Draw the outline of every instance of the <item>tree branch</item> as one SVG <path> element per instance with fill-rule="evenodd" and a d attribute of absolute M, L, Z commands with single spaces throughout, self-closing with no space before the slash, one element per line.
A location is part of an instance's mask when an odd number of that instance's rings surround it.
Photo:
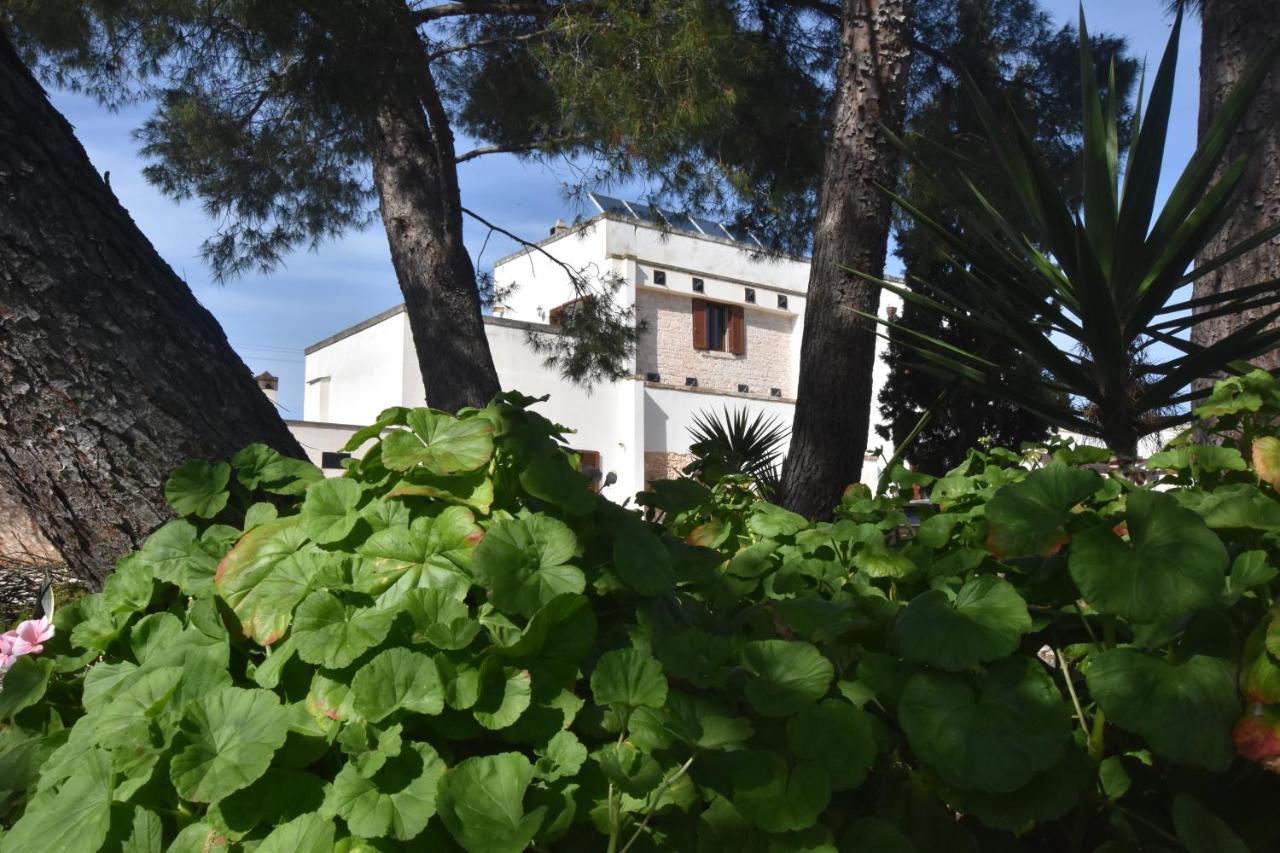
<path fill-rule="evenodd" d="M 582 137 L 570 136 L 549 139 L 543 139 L 521 144 L 480 146 L 455 157 L 455 163 L 459 164 L 486 155 L 502 153 L 513 153 L 517 154 L 540 150 L 548 147 L 569 144 L 582 139 Z"/>
<path fill-rule="evenodd" d="M 493 223 L 466 207 L 462 207 L 461 211 L 484 226 L 513 240 L 525 247 L 538 252 L 562 268 L 569 277 L 576 290 L 581 294 L 586 287 L 585 278 L 580 270 L 574 268 L 564 261 L 548 252 L 545 248 L 538 244 L 527 240 Z"/>
<path fill-rule="evenodd" d="M 455 53 L 497 45 L 513 43 L 534 39 L 550 33 L 550 29 L 542 29 L 531 32 L 515 35 L 485 39 L 467 43 L 449 46 L 429 53 L 427 58 L 429 62 Z"/>
<path fill-rule="evenodd" d="M 781 4 L 811 10 L 837 21 L 841 19 L 843 10 L 840 3 L 827 0 L 780 0 Z"/>
<path fill-rule="evenodd" d="M 572 4 L 564 3 L 553 4 L 523 0 L 463 0 L 463 2 L 450 2 L 427 7 L 414 12 L 413 17 L 416 23 L 427 23 L 445 18 L 478 15 L 548 16 L 564 9 L 574 8 Z"/>

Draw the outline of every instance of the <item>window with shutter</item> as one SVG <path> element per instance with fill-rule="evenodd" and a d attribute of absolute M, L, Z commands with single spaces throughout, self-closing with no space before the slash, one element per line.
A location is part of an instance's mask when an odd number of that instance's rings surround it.
<path fill-rule="evenodd" d="M 707 301 L 700 299 L 694 299 L 692 315 L 692 336 L 694 349 L 708 349 L 707 330 Z"/>
<path fill-rule="evenodd" d="M 727 306 L 729 325 L 728 333 L 729 349 L 734 355 L 744 355 L 746 351 L 746 339 L 744 310 L 742 306 Z"/>
<path fill-rule="evenodd" d="M 693 299 L 693 342 L 696 349 L 719 351 L 730 351 L 740 354 L 745 352 L 745 336 L 742 331 L 742 306 L 734 306 L 698 299 Z M 735 334 L 735 321 L 738 330 Z"/>

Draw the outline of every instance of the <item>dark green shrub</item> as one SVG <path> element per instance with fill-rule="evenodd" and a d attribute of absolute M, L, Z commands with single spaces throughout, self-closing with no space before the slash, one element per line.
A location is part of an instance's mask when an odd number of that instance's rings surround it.
<path fill-rule="evenodd" d="M 1233 725 L 1244 753 L 1262 764 L 1279 757 L 1269 703 L 1280 700 L 1280 675 L 1268 613 L 1277 572 L 1279 441 L 1257 433 L 1280 409 L 1272 378 L 1257 373 L 1219 386 L 1207 409 L 1228 439 L 1222 447 L 1185 444 L 1155 458 L 1171 483 L 1161 492 L 1088 468 L 1101 454 L 1060 444 L 1028 454 L 980 450 L 931 488 L 939 509 L 913 528 L 900 501 L 851 488 L 834 523 L 815 524 L 755 498 L 743 477 L 708 488 L 689 479 L 654 484 L 643 517 L 593 495 L 553 426 L 513 394 L 458 417 L 395 408 L 357 438 L 378 443 L 339 480 L 255 446 L 228 463 L 190 463 L 172 477 L 168 495 L 182 514 L 119 565 L 103 592 L 58 610 L 54 640 L 10 669 L 0 696 L 0 785 L 7 828 L 0 850 L 261 851 L 393 850 L 848 851 L 1270 849 L 1278 840 L 1273 776 L 1232 749 Z"/>

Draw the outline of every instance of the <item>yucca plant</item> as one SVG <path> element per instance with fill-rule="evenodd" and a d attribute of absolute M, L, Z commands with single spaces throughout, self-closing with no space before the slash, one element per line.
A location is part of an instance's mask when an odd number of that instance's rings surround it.
<path fill-rule="evenodd" d="M 745 474 L 753 480 L 762 496 L 768 497 L 776 492 L 783 449 L 789 437 L 789 431 L 777 416 L 758 412 L 753 416 L 745 406 L 732 411 L 727 406 L 720 410 L 708 409 L 694 415 L 693 425 L 688 429 L 692 440 L 690 448 L 696 460 L 684 469 L 687 474 L 708 483 L 713 483 L 726 474 Z"/>
<path fill-rule="evenodd" d="M 1009 109 L 996 111 L 967 80 L 968 93 L 997 155 L 999 179 L 1008 181 L 1017 201 L 1001 206 L 989 200 L 976 175 L 987 171 L 953 153 L 950 159 L 965 180 L 943 202 L 956 210 L 968 239 L 962 240 L 903 197 L 890 193 L 903 210 L 936 237 L 939 250 L 965 274 L 966 292 L 943 291 L 917 279 L 905 287 L 864 275 L 882 287 L 989 336 L 1009 336 L 1039 371 L 1017 371 L 929 336 L 899 327 L 895 338 L 918 353 L 924 369 L 977 384 L 1065 428 L 1102 439 L 1121 457 L 1133 457 L 1140 437 L 1190 420 L 1189 404 L 1200 392 L 1187 390 L 1194 380 L 1248 369 L 1247 361 L 1280 345 L 1280 331 L 1270 327 L 1280 307 L 1207 347 L 1186 341 L 1184 333 L 1200 320 L 1280 303 L 1278 279 L 1195 299 L 1174 299 L 1185 286 L 1280 234 L 1277 223 L 1214 258 L 1201 258 L 1205 245 L 1228 221 L 1238 200 L 1235 193 L 1246 166 L 1243 156 L 1218 171 L 1225 149 L 1276 55 L 1275 47 L 1253 64 L 1219 112 L 1162 207 L 1156 212 L 1157 191 L 1168 130 L 1181 20 L 1180 13 L 1153 83 L 1145 117 L 1138 108 L 1122 180 L 1113 84 L 1105 96 L 1099 90 L 1083 11 L 1079 31 L 1084 116 L 1078 204 L 1060 192 L 1030 134 Z M 915 145 L 935 145 L 925 139 L 899 143 L 910 157 Z M 1174 350 L 1165 360 L 1150 350 L 1158 343 Z"/>

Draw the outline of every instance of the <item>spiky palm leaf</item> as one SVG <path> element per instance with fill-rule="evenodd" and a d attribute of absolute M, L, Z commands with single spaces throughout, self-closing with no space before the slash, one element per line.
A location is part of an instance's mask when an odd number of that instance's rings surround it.
<path fill-rule="evenodd" d="M 783 449 L 789 437 L 789 431 L 777 416 L 758 412 L 753 416 L 745 406 L 732 411 L 727 406 L 720 410 L 708 409 L 695 415 L 693 424 L 688 430 L 692 440 L 690 449 L 697 459 L 684 471 L 705 482 L 712 483 L 727 474 L 744 474 L 752 478 L 763 495 L 776 493 Z"/>
<path fill-rule="evenodd" d="M 1158 214 L 1156 196 L 1168 130 L 1181 19 L 1179 14 L 1152 87 L 1145 117 L 1138 110 L 1122 182 L 1115 102 L 1099 93 L 1083 11 L 1079 31 L 1083 90 L 1082 203 L 1075 208 L 1053 182 L 1030 134 L 1008 110 L 999 115 L 967 80 L 969 95 L 1019 203 L 997 208 L 971 177 L 946 201 L 960 213 L 968 239 L 962 240 L 906 199 L 891 193 L 896 203 L 937 238 L 940 251 L 965 274 L 969 291 L 958 295 L 915 280 L 911 289 L 864 275 L 884 288 L 985 334 L 1011 337 L 1025 356 L 1041 369 L 1041 376 L 1020 374 L 932 337 L 899 329 L 930 371 L 974 383 L 1065 428 L 1104 439 L 1115 451 L 1131 456 L 1140 436 L 1189 420 L 1190 412 L 1177 408 L 1197 395 L 1184 391 L 1194 379 L 1245 369 L 1244 362 L 1280 346 L 1280 330 L 1268 327 L 1280 314 L 1280 280 L 1194 299 L 1171 302 L 1178 290 L 1280 234 L 1280 223 L 1187 270 L 1233 213 L 1246 162 L 1242 156 L 1218 172 L 1226 148 L 1277 53 L 1276 46 L 1252 65 L 1220 110 Z M 1209 346 L 1198 346 L 1180 336 L 1198 321 L 1255 307 L 1274 308 L 1263 317 Z M 1144 354 L 1157 342 L 1177 351 L 1175 357 L 1158 363 Z M 968 177 L 978 171 L 955 154 L 956 169 Z"/>

